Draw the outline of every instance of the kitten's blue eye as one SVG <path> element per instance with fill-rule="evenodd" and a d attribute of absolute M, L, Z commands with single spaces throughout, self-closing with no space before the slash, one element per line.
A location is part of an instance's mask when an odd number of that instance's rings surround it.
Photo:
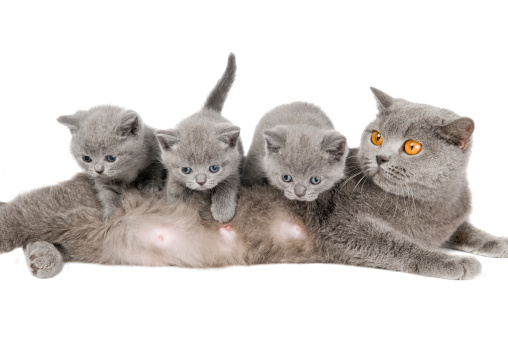
<path fill-rule="evenodd" d="M 108 162 L 114 162 L 116 159 L 116 157 L 111 155 L 109 155 L 105 157 Z"/>
<path fill-rule="evenodd" d="M 321 178 L 317 177 L 311 177 L 310 182 L 315 185 L 319 184 L 321 182 Z"/>
<path fill-rule="evenodd" d="M 84 156 L 82 157 L 83 161 L 84 161 L 88 163 L 92 161 L 92 158 L 88 156 Z"/>
<path fill-rule="evenodd" d="M 292 177 L 289 175 L 283 175 L 282 178 L 283 181 L 287 183 L 291 182 L 292 181 Z"/>
<path fill-rule="evenodd" d="M 216 165 L 213 165 L 209 167 L 209 171 L 213 173 L 215 173 L 219 171 L 220 167 Z"/>
<path fill-rule="evenodd" d="M 192 171 L 193 170 L 189 167 L 184 167 L 180 170 L 185 174 L 190 174 Z"/>

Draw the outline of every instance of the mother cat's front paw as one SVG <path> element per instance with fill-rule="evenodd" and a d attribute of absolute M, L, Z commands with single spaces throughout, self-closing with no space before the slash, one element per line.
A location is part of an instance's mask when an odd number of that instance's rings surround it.
<path fill-rule="evenodd" d="M 496 237 L 483 243 L 481 247 L 470 252 L 478 255 L 496 258 L 508 258 L 508 238 Z"/>
<path fill-rule="evenodd" d="M 53 244 L 43 241 L 39 241 L 27 244 L 24 248 L 25 255 L 27 263 L 33 275 L 39 278 L 51 278 L 60 272 L 63 266 L 63 257 Z"/>

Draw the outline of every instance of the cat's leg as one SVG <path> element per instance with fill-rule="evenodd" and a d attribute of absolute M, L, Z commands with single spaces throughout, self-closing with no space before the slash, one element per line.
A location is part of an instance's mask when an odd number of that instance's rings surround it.
<path fill-rule="evenodd" d="M 237 203 L 237 198 L 240 182 L 240 178 L 235 176 L 227 180 L 220 183 L 215 189 L 212 195 L 211 200 L 211 211 L 214 219 L 221 223 L 226 223 L 230 221 L 234 216 L 236 211 Z"/>
<path fill-rule="evenodd" d="M 161 191 L 164 188 L 168 174 L 168 172 L 160 161 L 154 161 L 153 163 L 139 173 L 138 177 L 136 179 L 135 184 L 138 189 L 149 193 Z"/>
<path fill-rule="evenodd" d="M 473 225 L 466 221 L 462 224 L 448 240 L 445 244 L 445 247 L 484 256 L 490 257 L 507 258 L 508 256 L 508 238 L 494 236 L 474 227 Z"/>
<path fill-rule="evenodd" d="M 324 256 L 328 258 L 330 262 L 400 271 L 425 276 L 460 280 L 474 278 L 481 270 L 481 264 L 476 258 L 468 256 L 453 256 L 437 250 L 429 249 L 418 244 L 405 235 L 394 230 L 386 223 L 377 219 L 362 217 L 352 221 L 336 221 L 340 224 L 331 233 L 327 230 L 322 244 Z"/>
<path fill-rule="evenodd" d="M 63 266 L 63 257 L 59 250 L 51 243 L 44 241 L 39 241 L 30 243 L 23 247 L 27 264 L 33 275 L 39 278 L 51 278 L 60 272 Z"/>
<path fill-rule="evenodd" d="M 109 218 L 114 211 L 121 206 L 121 193 L 119 189 L 114 188 L 110 186 L 104 186 L 100 184 L 96 184 L 96 187 L 99 199 L 102 205 L 104 210 L 103 219 L 105 221 Z"/>

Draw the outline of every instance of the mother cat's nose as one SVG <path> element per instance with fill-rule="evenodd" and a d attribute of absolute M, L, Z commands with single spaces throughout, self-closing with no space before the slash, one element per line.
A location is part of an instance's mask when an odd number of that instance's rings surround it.
<path fill-rule="evenodd" d="M 376 161 L 378 165 L 380 165 L 388 161 L 390 158 L 389 156 L 379 155 L 376 156 Z"/>
<path fill-rule="evenodd" d="M 196 182 L 200 185 L 204 185 L 206 183 L 207 179 L 206 175 L 202 173 L 198 174 L 197 174 L 195 178 Z"/>

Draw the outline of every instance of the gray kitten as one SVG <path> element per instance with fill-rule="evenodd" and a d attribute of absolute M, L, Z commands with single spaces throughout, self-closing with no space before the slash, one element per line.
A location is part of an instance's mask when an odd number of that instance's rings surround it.
<path fill-rule="evenodd" d="M 96 189 L 104 209 L 104 218 L 108 217 L 121 203 L 121 196 L 126 187 L 133 183 L 137 188 L 150 192 L 160 191 L 164 186 L 167 173 L 160 161 L 160 151 L 154 130 L 144 124 L 138 114 L 134 111 L 111 105 L 100 105 L 85 111 L 78 111 L 72 115 L 61 116 L 56 120 L 70 129 L 72 135 L 71 146 L 71 153 L 83 170 L 94 180 Z"/>
<path fill-rule="evenodd" d="M 101 222 L 98 200 L 89 177 L 81 174 L 71 180 L 55 186 L 39 189 L 20 196 L 0 208 L 0 253 L 25 245 L 32 272 L 39 277 L 53 276 L 61 267 L 58 260 L 114 264 L 169 265 L 192 267 L 215 267 L 238 264 L 281 263 L 337 263 L 386 269 L 449 279 L 471 279 L 481 271 L 481 264 L 473 257 L 447 254 L 436 249 L 442 246 L 492 257 L 508 257 L 508 239 L 496 237 L 473 227 L 468 221 L 470 196 L 464 174 L 469 156 L 473 122 L 446 110 L 393 98 L 374 89 L 380 108 L 379 116 L 366 129 L 360 149 L 351 151 L 347 163 L 347 169 L 357 169 L 359 173 L 323 192 L 314 202 L 293 201 L 283 197 L 283 192 L 271 186 L 257 186 L 241 189 L 236 216 L 229 224 L 218 226 L 212 217 L 207 196 L 195 193 L 186 202 L 179 200 L 168 203 L 155 195 L 144 197 L 134 190 L 127 191 L 121 211 L 106 223 Z M 415 163 L 422 155 L 427 160 Z"/>
<path fill-rule="evenodd" d="M 240 128 L 235 126 L 220 114 L 225 100 L 234 80 L 236 69 L 235 56 L 230 54 L 225 72 L 208 97 L 202 109 L 198 112 L 181 121 L 174 129 L 157 131 L 157 135 L 162 151 L 162 161 L 170 173 L 167 186 L 168 198 L 173 199 L 182 197 L 186 198 L 193 193 L 204 193 L 211 199 L 211 208 L 214 218 L 221 223 L 230 221 L 235 214 L 240 178 L 240 170 L 243 159 L 243 148 L 239 138 Z"/>
<path fill-rule="evenodd" d="M 348 151 L 346 139 L 342 134 L 335 130 L 331 121 L 321 109 L 312 104 L 300 102 L 278 106 L 264 115 L 256 127 L 252 144 L 247 155 L 242 175 L 242 182 L 247 185 L 260 184 L 267 182 L 284 191 L 285 196 L 291 200 L 310 201 L 315 200 L 321 192 L 328 190 L 339 180 L 344 177 L 344 170 L 346 158 Z"/>

